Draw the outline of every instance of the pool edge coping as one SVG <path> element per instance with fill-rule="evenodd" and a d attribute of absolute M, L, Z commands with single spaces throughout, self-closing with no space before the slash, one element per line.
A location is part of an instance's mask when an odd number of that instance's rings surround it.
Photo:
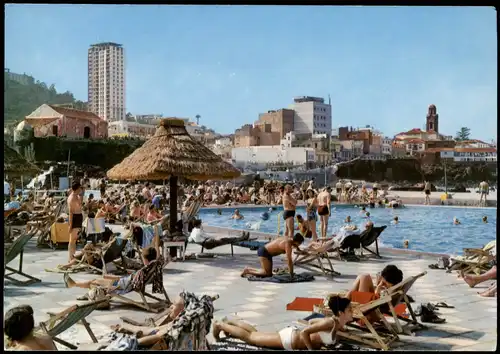
<path fill-rule="evenodd" d="M 410 255 L 418 257 L 444 257 L 448 258 L 453 255 L 443 253 L 425 252 L 423 251 L 409 250 L 387 247 L 378 247 L 379 251 L 383 251 L 389 253 L 399 254 Z M 207 231 L 218 232 L 227 232 L 229 236 L 232 233 L 240 233 L 245 230 L 222 227 L 206 224 L 203 228 Z M 266 239 L 270 237 L 273 238 L 276 236 L 275 234 L 258 231 L 247 230 L 251 233 L 260 237 L 266 238 Z"/>

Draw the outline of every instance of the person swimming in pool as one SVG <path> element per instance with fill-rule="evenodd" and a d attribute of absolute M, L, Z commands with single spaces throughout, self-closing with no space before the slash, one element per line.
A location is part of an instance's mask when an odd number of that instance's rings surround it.
<path fill-rule="evenodd" d="M 234 212 L 234 213 L 231 218 L 236 220 L 240 220 L 244 219 L 243 215 L 240 213 L 239 209 L 235 209 Z"/>
<path fill-rule="evenodd" d="M 351 218 L 352 217 L 348 215 L 345 220 L 344 222 L 349 224 L 350 223 L 352 222 Z"/>
<path fill-rule="evenodd" d="M 484 224 L 485 223 L 488 223 L 488 219 L 487 216 L 483 216 L 482 220 Z"/>
<path fill-rule="evenodd" d="M 394 225 L 399 223 L 399 219 L 398 216 L 395 216 L 393 219 L 392 224 L 394 224 Z"/>
<path fill-rule="evenodd" d="M 363 206 L 360 211 L 359 213 L 362 214 L 360 215 L 366 214 L 366 208 L 367 207 Z"/>
<path fill-rule="evenodd" d="M 304 242 L 304 238 L 300 233 L 296 233 L 294 237 L 290 239 L 284 237 L 280 237 L 264 245 L 260 246 L 257 252 L 261 265 L 261 269 L 260 270 L 248 267 L 245 267 L 241 274 L 242 277 L 249 275 L 260 277 L 270 277 L 274 274 L 272 273 L 273 265 L 273 257 L 284 254 L 286 253 L 289 272 L 292 277 L 293 274 L 292 248 L 299 249 L 299 246 Z"/>
<path fill-rule="evenodd" d="M 461 224 L 460 220 L 456 217 L 454 217 L 453 220 L 454 225 L 459 225 Z"/>

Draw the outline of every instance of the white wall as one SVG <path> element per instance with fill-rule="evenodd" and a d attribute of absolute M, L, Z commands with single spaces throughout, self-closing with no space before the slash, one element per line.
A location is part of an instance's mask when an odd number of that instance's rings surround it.
<path fill-rule="evenodd" d="M 294 121 L 294 131 L 297 133 L 320 134 L 331 134 L 332 128 L 332 120 L 331 105 L 317 102 L 298 102 L 291 105 L 291 109 L 295 110 Z"/>
<path fill-rule="evenodd" d="M 238 165 L 246 163 L 252 164 L 255 163 L 263 163 L 263 164 L 280 162 L 298 164 L 296 165 L 304 164 L 308 161 L 315 161 L 315 156 L 314 149 L 310 148 L 296 147 L 286 148 L 282 148 L 279 146 L 262 146 L 258 147 L 241 147 L 233 148 L 231 153 L 233 162 Z"/>

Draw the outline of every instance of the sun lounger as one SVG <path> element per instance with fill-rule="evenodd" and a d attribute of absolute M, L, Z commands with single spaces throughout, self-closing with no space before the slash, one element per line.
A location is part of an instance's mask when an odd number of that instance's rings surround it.
<path fill-rule="evenodd" d="M 8 279 L 17 284 L 18 285 L 29 285 L 37 282 L 41 282 L 41 280 L 25 273 L 22 270 L 23 262 L 23 258 L 24 248 L 31 239 L 38 231 L 38 229 L 32 229 L 31 231 L 23 234 L 16 238 L 11 245 L 5 248 L 4 253 L 4 279 Z M 14 269 L 8 266 L 8 264 L 18 257 L 19 255 L 19 265 L 18 269 Z M 24 281 L 17 280 L 11 276 L 15 274 L 28 279 Z M 6 271 L 11 272 L 7 274 Z"/>
<path fill-rule="evenodd" d="M 188 207 L 182 214 L 182 218 L 183 222 L 185 225 L 189 223 L 192 219 L 194 219 L 199 212 L 202 206 L 203 202 L 202 197 L 198 196 Z"/>
<path fill-rule="evenodd" d="M 146 297 L 156 300 L 159 305 L 169 306 L 171 302 L 163 285 L 163 277 L 162 279 L 163 269 L 167 263 L 161 258 L 150 263 L 136 272 L 132 278 L 130 288 L 122 291 L 113 291 L 108 293 L 109 300 L 117 299 L 123 302 L 151 312 L 158 312 L 161 310 L 148 304 Z M 162 293 L 166 300 L 163 300 L 146 292 L 146 285 L 151 284 L 152 282 L 154 293 Z M 135 301 L 125 296 L 133 291 L 140 295 L 142 302 Z"/>
<path fill-rule="evenodd" d="M 141 326 L 158 327 L 166 324 L 171 321 L 170 315 L 171 309 L 169 308 L 152 317 L 147 318 L 144 322 L 139 322 L 134 320 L 127 317 L 120 317 L 121 320 L 127 323 L 137 326 Z M 210 296 L 212 301 L 216 301 L 219 297 L 219 295 Z"/>
<path fill-rule="evenodd" d="M 325 275 L 333 276 L 334 275 L 340 275 L 340 273 L 334 271 L 332 263 L 328 255 L 328 251 L 332 249 L 336 241 L 332 238 L 327 241 L 322 243 L 318 248 L 314 249 L 306 249 L 298 251 L 295 251 L 296 256 L 294 260 L 294 265 L 298 266 L 303 268 L 314 267 L 321 270 Z M 327 259 L 328 268 L 323 264 L 322 259 Z M 313 262 L 317 262 L 319 266 L 316 266 Z"/>
<path fill-rule="evenodd" d="M 109 301 L 106 299 L 86 303 L 82 305 L 74 305 L 67 309 L 57 314 L 49 313 L 50 319 L 44 322 L 40 322 L 41 329 L 55 341 L 71 349 L 77 349 L 78 347 L 59 338 L 58 337 L 59 335 L 79 322 L 83 324 L 89 335 L 94 343 L 98 342 L 87 321 L 86 318 L 104 302 Z"/>
<path fill-rule="evenodd" d="M 461 270 L 464 274 L 473 273 L 478 275 L 490 268 L 490 262 L 496 259 L 492 252 L 496 249 L 496 240 L 490 242 L 481 249 L 469 248 L 463 248 L 464 256 L 450 257 L 451 264 L 446 272 L 450 272 L 453 270 Z"/>
<path fill-rule="evenodd" d="M 360 235 L 361 251 L 361 255 L 363 255 L 362 253 L 363 249 L 367 251 L 378 258 L 382 258 L 379 253 L 378 239 L 381 234 L 387 227 L 386 225 L 378 227 L 373 226 L 370 231 L 365 234 Z M 367 248 L 373 244 L 375 244 L 376 250 L 375 252 Z"/>

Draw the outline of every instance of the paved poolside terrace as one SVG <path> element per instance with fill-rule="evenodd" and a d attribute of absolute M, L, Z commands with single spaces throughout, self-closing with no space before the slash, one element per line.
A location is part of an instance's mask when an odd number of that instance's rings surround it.
<path fill-rule="evenodd" d="M 307 316 L 307 312 L 286 311 L 286 304 L 298 297 L 320 297 L 329 292 L 344 291 L 349 288 L 357 275 L 361 273 L 377 274 L 388 263 L 395 264 L 403 270 L 405 277 L 427 271 L 427 275 L 418 280 L 409 293 L 415 300 L 414 309 L 421 303 L 445 301 L 455 309 L 440 309 L 441 316 L 447 319 L 445 324 L 426 324 L 429 329 L 416 332 L 415 336 L 400 335 L 400 341 L 392 344 L 393 350 L 465 350 L 476 351 L 497 349 L 497 298 L 483 298 L 476 294 L 490 284 L 488 282 L 472 290 L 453 273 L 447 273 L 443 270 L 430 270 L 427 264 L 436 263 L 436 255 L 400 250 L 380 249 L 383 259 L 368 259 L 357 262 L 333 261 L 334 267 L 342 275 L 331 279 L 318 274 L 313 282 L 293 284 L 277 284 L 262 282 L 250 282 L 238 276 L 244 266 L 259 266 L 255 252 L 242 247 L 234 247 L 234 258 L 230 253 L 230 246 L 224 246 L 211 251 L 216 257 L 169 263 L 164 270 L 164 285 L 170 297 L 174 298 L 183 289 L 199 294 L 219 294 L 220 298 L 215 303 L 215 320 L 225 316 L 239 318 L 247 321 L 263 331 L 277 331 Z M 47 312 L 59 312 L 77 303 L 76 298 L 85 292 L 80 289 L 64 289 L 63 274 L 46 272 L 44 268 L 51 268 L 66 262 L 67 250 L 37 249 L 34 238 L 26 248 L 24 259 L 24 271 L 39 278 L 43 281 L 26 287 L 18 287 L 6 280 L 4 291 L 4 310 L 19 304 L 30 304 L 34 309 L 36 323 L 48 319 Z M 106 310 L 93 312 L 87 319 L 100 342 L 105 342 L 110 331 L 109 325 L 121 323 L 120 316 L 126 316 L 140 321 L 152 315 L 146 312 L 118 305 Z M 91 340 L 82 325 L 77 325 L 61 335 L 61 338 L 78 345 L 80 349 L 93 348 Z M 77 273 L 71 276 L 78 281 L 94 279 L 96 275 Z M 187 253 L 197 253 L 201 250 L 200 246 L 189 244 Z M 227 229 L 217 231 L 222 237 L 237 231 Z M 284 260 L 277 260 L 274 266 L 285 266 Z M 16 267 L 17 260 L 10 265 Z M 306 271 L 298 268 L 296 272 Z M 209 341 L 214 341 L 210 334 Z M 67 349 L 58 345 L 61 350 Z"/>

